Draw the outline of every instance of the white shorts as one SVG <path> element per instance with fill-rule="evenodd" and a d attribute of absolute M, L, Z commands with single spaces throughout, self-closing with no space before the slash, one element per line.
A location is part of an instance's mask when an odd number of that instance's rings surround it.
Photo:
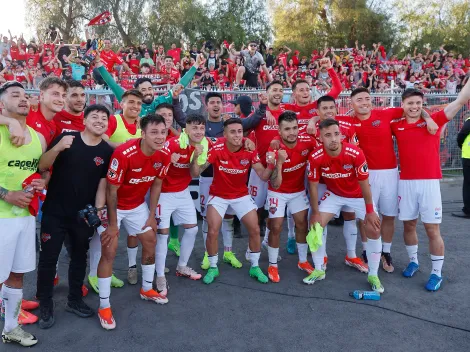
<path fill-rule="evenodd" d="M 7 280 L 11 272 L 18 273 L 26 273 L 36 270 L 36 228 L 35 217 L 30 216 L 11 218 L 0 219 L 0 284 Z"/>
<path fill-rule="evenodd" d="M 404 221 L 417 219 L 420 215 L 422 223 L 439 224 L 442 222 L 442 205 L 440 187 L 440 180 L 436 179 L 430 179 L 428 180 L 400 180 L 398 190 L 399 212 L 399 220 Z"/>
<path fill-rule="evenodd" d="M 351 210 L 351 212 L 355 212 L 357 220 L 358 219 L 364 220 L 366 212 L 365 202 L 363 198 L 348 198 L 339 196 L 327 190 L 324 194 L 319 201 L 319 211 L 324 213 L 339 214 L 340 211 L 346 209 Z"/>
<path fill-rule="evenodd" d="M 149 216 L 149 208 L 145 202 L 140 205 L 134 209 L 126 210 L 117 209 L 117 224 L 118 228 L 121 228 L 121 224 L 123 225 L 129 236 L 136 236 L 151 230 L 151 227 L 147 227 L 142 230 L 142 228 L 145 224 Z M 105 227 L 101 226 L 97 228 L 97 233 L 101 235 L 101 233 L 105 231 Z"/>
<path fill-rule="evenodd" d="M 173 218 L 173 222 L 175 226 L 183 224 L 192 225 L 197 225 L 197 219 L 196 210 L 188 187 L 184 190 L 179 192 L 163 193 L 160 194 L 159 203 L 157 207 L 157 218 L 159 222 L 158 228 L 163 229 L 168 229 L 170 226 L 170 219 Z"/>
<path fill-rule="evenodd" d="M 285 214 L 286 206 L 289 214 L 295 214 L 301 211 L 307 210 L 309 207 L 309 202 L 307 197 L 305 191 L 298 192 L 294 193 L 281 193 L 268 190 L 267 195 L 266 203 L 265 207 L 269 214 L 269 218 L 283 218 Z"/>
<path fill-rule="evenodd" d="M 374 202 L 378 208 L 379 213 L 386 216 L 398 216 L 398 183 L 399 177 L 398 168 L 393 169 L 375 170 L 369 170 L 369 181 Z"/>
<path fill-rule="evenodd" d="M 320 200 L 323 196 L 324 194 L 327 190 L 326 184 L 322 183 L 318 183 L 318 198 L 320 203 Z M 339 218 L 340 214 L 341 211 L 348 212 L 354 212 L 354 210 L 349 206 L 343 206 L 342 209 L 335 214 L 335 218 Z"/>
<path fill-rule="evenodd" d="M 209 190 L 213 180 L 213 177 L 200 177 L 199 180 L 199 186 L 200 208 L 200 213 L 202 217 L 205 217 L 207 213 L 207 209 L 208 201 L 210 196 L 209 194 Z M 231 207 L 230 207 L 226 210 L 227 215 L 235 215 L 235 213 Z"/>
<path fill-rule="evenodd" d="M 243 197 L 232 199 L 224 199 L 219 197 L 213 196 L 209 197 L 208 205 L 210 205 L 214 207 L 222 218 L 223 218 L 226 213 L 228 208 L 231 207 L 234 213 L 240 220 L 248 213 L 253 210 L 257 210 L 258 209 L 254 201 L 249 194 Z"/>
<path fill-rule="evenodd" d="M 267 196 L 268 187 L 268 183 L 260 179 L 256 172 L 252 169 L 250 173 L 249 181 L 248 186 L 249 192 L 251 196 L 255 202 L 258 208 L 262 208 L 265 205 Z"/>

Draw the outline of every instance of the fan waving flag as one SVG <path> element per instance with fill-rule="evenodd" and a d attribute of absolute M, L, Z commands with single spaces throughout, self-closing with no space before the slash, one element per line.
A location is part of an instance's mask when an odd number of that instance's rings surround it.
<path fill-rule="evenodd" d="M 104 12 L 89 21 L 88 26 L 99 25 L 103 25 L 110 22 L 112 18 L 111 13 L 108 11 L 106 11 Z"/>

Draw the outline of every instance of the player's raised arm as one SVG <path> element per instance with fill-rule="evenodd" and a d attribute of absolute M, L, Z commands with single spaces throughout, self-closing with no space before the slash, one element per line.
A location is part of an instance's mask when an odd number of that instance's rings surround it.
<path fill-rule="evenodd" d="M 469 79 L 458 95 L 456 100 L 449 104 L 444 110 L 444 112 L 448 120 L 452 120 L 458 112 L 470 99 L 470 81 Z"/>

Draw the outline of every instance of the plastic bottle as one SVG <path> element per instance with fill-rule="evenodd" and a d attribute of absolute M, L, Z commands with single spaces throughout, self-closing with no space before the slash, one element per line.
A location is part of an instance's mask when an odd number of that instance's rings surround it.
<path fill-rule="evenodd" d="M 380 297 L 380 293 L 373 291 L 361 291 L 357 290 L 355 291 L 350 293 L 349 295 L 354 298 L 360 300 L 380 300 L 381 296 Z"/>
<path fill-rule="evenodd" d="M 12 213 L 16 216 L 20 215 L 23 211 L 25 209 L 14 205 L 13 205 L 11 209 Z M 27 193 L 33 191 L 34 187 L 30 185 L 29 185 L 23 189 L 23 192 Z"/>

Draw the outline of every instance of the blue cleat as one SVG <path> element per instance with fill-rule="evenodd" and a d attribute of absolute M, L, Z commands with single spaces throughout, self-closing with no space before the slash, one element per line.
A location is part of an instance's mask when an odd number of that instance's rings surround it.
<path fill-rule="evenodd" d="M 297 247 L 296 246 L 296 242 L 295 238 L 288 238 L 287 245 L 287 252 L 290 254 L 295 254 L 296 252 Z"/>
<path fill-rule="evenodd" d="M 406 269 L 403 270 L 403 276 L 406 277 L 410 278 L 418 271 L 419 267 L 419 265 L 414 262 L 410 262 L 406 268 Z"/>
<path fill-rule="evenodd" d="M 440 287 L 442 282 L 442 277 L 440 277 L 435 274 L 431 274 L 431 275 L 426 285 L 425 286 L 426 290 L 431 291 L 435 291 L 439 290 Z"/>

